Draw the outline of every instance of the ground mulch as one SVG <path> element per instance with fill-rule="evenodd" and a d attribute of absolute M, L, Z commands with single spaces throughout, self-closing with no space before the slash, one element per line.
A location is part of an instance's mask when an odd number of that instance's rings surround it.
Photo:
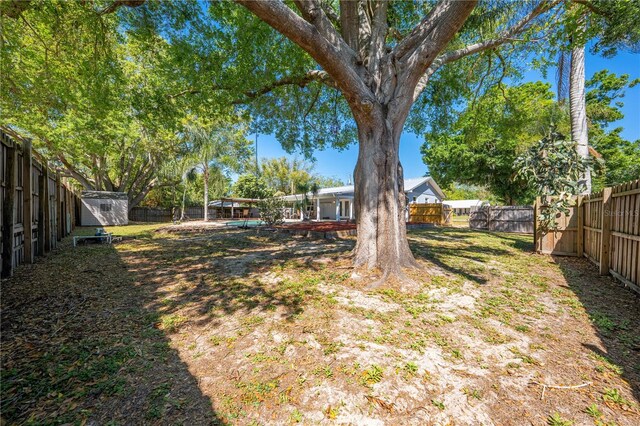
<path fill-rule="evenodd" d="M 319 232 L 329 232 L 336 231 L 351 230 L 356 229 L 356 223 L 346 222 L 329 221 L 327 222 L 311 222 L 289 223 L 284 224 L 277 227 L 278 228 L 286 229 L 291 230 L 310 231 Z"/>
<path fill-rule="evenodd" d="M 356 239 L 324 240 L 250 230 L 192 227 L 187 225 L 155 230 L 159 225 L 109 229 L 117 235 L 126 232 L 126 238 L 112 246 L 98 244 L 72 248 L 69 241 L 34 265 L 21 266 L 13 278 L 1 282 L 1 424 L 223 424 L 520 425 L 640 425 L 640 298 L 609 277 L 600 277 L 588 260 L 533 255 L 531 237 L 442 227 L 408 232 L 412 250 L 423 269 L 410 275 L 418 287 L 407 290 L 393 285 L 367 291 L 368 279 L 351 275 L 350 254 Z"/>

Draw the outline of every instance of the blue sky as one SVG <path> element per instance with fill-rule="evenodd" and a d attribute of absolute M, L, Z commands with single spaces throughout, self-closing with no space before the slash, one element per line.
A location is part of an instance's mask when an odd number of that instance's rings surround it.
<path fill-rule="evenodd" d="M 351 178 L 357 159 L 357 144 L 343 151 L 329 149 L 313 153 L 316 159 L 315 168 L 316 172 L 322 175 L 338 178 L 346 182 Z M 603 69 L 607 69 L 617 74 L 629 74 L 632 79 L 640 78 L 640 54 L 620 53 L 616 57 L 607 59 L 589 54 L 586 59 L 586 79 L 591 78 L 594 73 Z M 622 134 L 626 139 L 634 141 L 640 139 L 640 84 L 627 90 L 626 95 L 623 99 L 624 105 L 623 112 L 626 118 L 612 124 L 612 128 L 617 127 L 624 127 Z M 400 152 L 400 158 L 403 165 L 406 178 L 423 176 L 427 171 L 426 165 L 421 160 L 420 148 L 424 137 L 405 132 L 401 137 Z M 258 135 L 258 157 L 263 158 L 286 156 L 291 157 L 296 155 L 288 155 L 272 135 Z M 551 82 L 555 91 L 555 71 L 549 71 L 549 78 L 545 80 L 540 72 L 535 70 L 530 70 L 524 74 L 524 82 L 540 80 Z"/>

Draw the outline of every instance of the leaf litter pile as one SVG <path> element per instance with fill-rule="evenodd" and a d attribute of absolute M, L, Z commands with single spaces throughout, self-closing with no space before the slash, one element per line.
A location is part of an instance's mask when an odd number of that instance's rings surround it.
<path fill-rule="evenodd" d="M 114 246 L 94 245 L 72 248 L 68 242 L 34 265 L 21 266 L 14 277 L 2 282 L 2 424 L 370 424 L 498 425 L 523 424 L 603 424 L 634 425 L 640 423 L 640 299 L 597 271 L 588 261 L 532 255 L 530 237 L 446 228 L 411 231 L 409 236 L 414 254 L 426 269 L 411 276 L 418 285 L 410 290 L 390 286 L 367 292 L 365 280 L 352 278 L 348 263 L 354 239 L 318 240 L 246 230 L 189 228 L 189 224 L 160 228 L 148 225 L 109 229 L 126 237 Z"/>

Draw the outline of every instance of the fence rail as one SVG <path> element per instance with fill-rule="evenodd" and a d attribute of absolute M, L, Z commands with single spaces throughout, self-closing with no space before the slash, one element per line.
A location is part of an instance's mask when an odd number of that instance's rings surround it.
<path fill-rule="evenodd" d="M 576 197 L 574 206 L 570 207 L 569 214 L 560 214 L 557 229 L 545 232 L 540 228 L 535 235 L 536 250 L 540 253 L 585 257 L 597 265 L 601 275 L 612 275 L 636 291 L 640 293 L 640 179 L 612 187 L 591 195 Z M 536 201 L 536 216 L 545 206 L 546 202 L 539 197 Z"/>
<path fill-rule="evenodd" d="M 469 218 L 469 226 L 473 229 L 484 229 L 492 231 L 514 233 L 534 233 L 534 212 L 532 206 L 483 206 L 471 211 Z"/>
<path fill-rule="evenodd" d="M 452 211 L 449 206 L 438 203 L 414 203 L 409 205 L 409 212 L 408 223 L 422 223 L 445 224 L 450 224 L 452 220 Z"/>
<path fill-rule="evenodd" d="M 169 222 L 180 217 L 181 209 L 141 207 L 133 207 L 129 212 L 129 220 L 136 222 Z M 230 207 L 208 207 L 208 219 L 229 218 L 233 218 L 258 217 L 259 213 L 255 207 L 251 208 L 245 207 L 235 207 L 233 213 Z M 193 206 L 191 207 L 185 207 L 185 220 L 200 220 L 204 219 L 204 206 Z"/>
<path fill-rule="evenodd" d="M 35 256 L 44 254 L 57 246 L 57 242 L 70 233 L 75 226 L 78 202 L 76 195 L 63 183 L 60 174 L 50 171 L 45 162 L 32 148 L 30 140 L 14 137 L 0 129 L 0 217 L 0 252 L 2 261 L 0 265 L 0 276 L 5 277 L 11 276 L 15 267 L 22 263 L 33 263 Z"/>

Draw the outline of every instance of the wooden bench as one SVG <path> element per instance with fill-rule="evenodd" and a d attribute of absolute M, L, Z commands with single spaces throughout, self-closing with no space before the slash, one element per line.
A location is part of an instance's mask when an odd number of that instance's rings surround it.
<path fill-rule="evenodd" d="M 77 245 L 78 241 L 87 240 L 97 240 L 100 242 L 106 242 L 107 244 L 111 244 L 112 242 L 113 236 L 112 232 L 107 234 L 99 235 L 98 236 L 94 235 L 88 236 L 74 236 L 73 239 L 73 244 L 74 248 Z"/>

